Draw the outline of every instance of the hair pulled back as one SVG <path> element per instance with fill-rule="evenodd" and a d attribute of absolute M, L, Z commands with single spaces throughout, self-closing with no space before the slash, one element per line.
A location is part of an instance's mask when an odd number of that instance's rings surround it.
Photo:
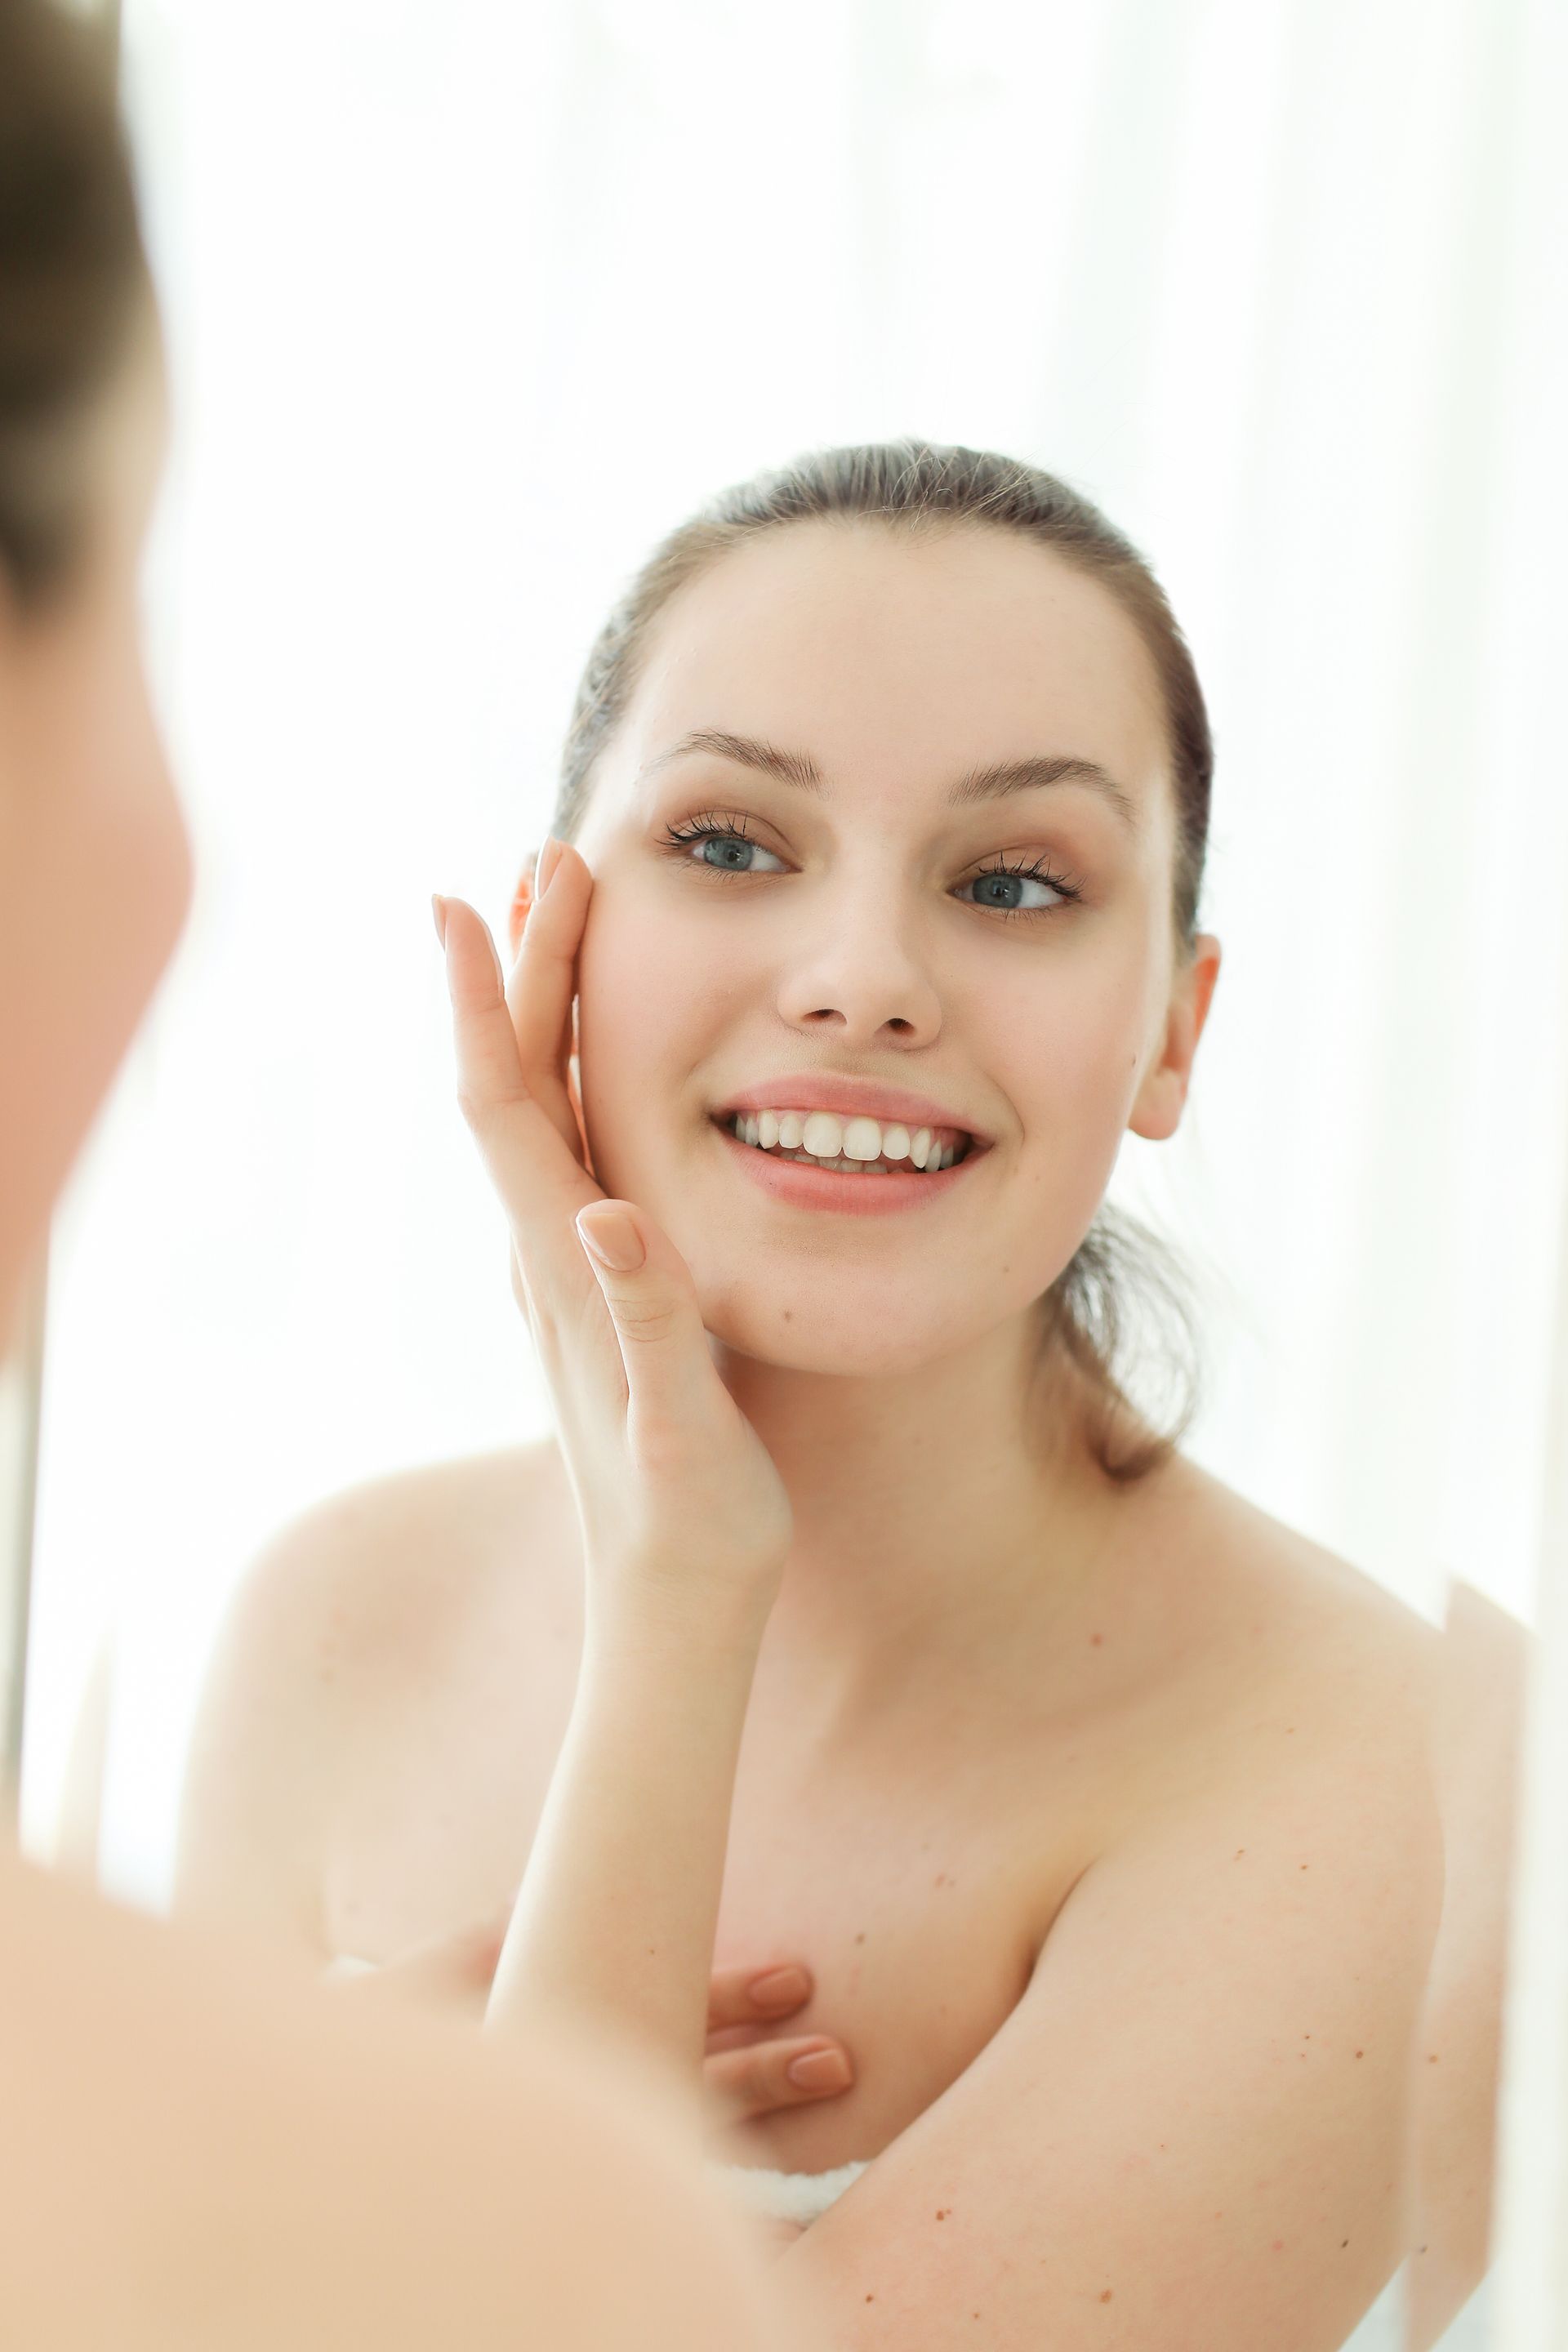
<path fill-rule="evenodd" d="M 1110 592 L 1135 625 L 1160 679 L 1177 823 L 1171 911 L 1175 952 L 1192 953 L 1208 830 L 1214 751 L 1205 706 L 1190 651 L 1163 592 L 1143 557 L 1090 501 L 1048 473 L 1002 455 L 908 439 L 816 451 L 721 492 L 659 542 L 610 613 L 590 651 L 571 711 L 551 832 L 573 842 L 584 824 L 598 759 L 622 719 L 637 682 L 652 622 L 679 589 L 738 545 L 774 528 L 803 521 L 873 521 L 917 540 L 958 528 L 986 526 L 1032 538 Z M 1165 1244 L 1125 1213 L 1104 1205 L 1071 1262 L 1040 1301 L 1041 1364 L 1062 1358 L 1077 1370 L 1089 1402 L 1089 1440 L 1105 1473 L 1121 1481 L 1142 1475 L 1168 1455 L 1193 1420 L 1200 1378 L 1193 1310 L 1181 1268 Z M 1128 1383 L 1135 1363 L 1157 1357 L 1165 1408 L 1152 1417 L 1133 1402 Z"/>
<path fill-rule="evenodd" d="M 51 0 L 0 0 L 0 581 L 20 610 L 35 614 L 68 587 L 91 532 L 86 445 L 98 408 L 129 347 L 132 326 L 151 290 L 130 162 L 118 110 L 114 41 L 105 22 L 68 14 Z"/>

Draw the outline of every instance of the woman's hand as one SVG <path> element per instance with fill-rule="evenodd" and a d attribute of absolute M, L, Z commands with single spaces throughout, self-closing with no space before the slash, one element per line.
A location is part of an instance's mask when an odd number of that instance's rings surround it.
<path fill-rule="evenodd" d="M 799 1963 L 779 1962 L 761 1970 L 754 1966 L 715 1969 L 710 1985 L 707 2052 L 703 2072 L 704 2092 L 715 2123 L 729 2126 L 777 2111 L 839 2095 L 854 2083 L 853 2066 L 843 2045 L 826 2034 L 744 2038 L 796 2012 L 810 1999 L 813 1988 L 809 1972 Z M 807 2061 L 803 2078 L 791 2070 Z"/>
<path fill-rule="evenodd" d="M 759 1641 L 792 1538 L 789 1498 L 770 1455 L 716 1372 L 687 1264 L 643 1208 L 608 1200 L 589 1172 L 569 1075 L 577 955 L 593 888 L 593 873 L 575 849 L 549 840 L 540 858 L 541 895 L 530 909 L 510 984 L 483 919 L 461 898 L 434 901 L 453 1004 L 459 1101 L 510 1221 L 514 1280 L 553 1400 L 559 1436 L 583 1530 L 590 1626 L 616 1639 L 736 1630 Z M 605 1264 L 588 1238 L 624 1262 Z"/>
<path fill-rule="evenodd" d="M 584 1636 L 577 1687 L 485 2012 L 486 2029 L 505 2030 L 549 2008 L 572 2011 L 595 2031 L 624 2032 L 673 2072 L 700 2135 L 704 2026 L 738 1758 L 760 1646 L 793 1535 L 788 1498 L 772 1458 L 716 1372 L 691 1275 L 678 1252 L 644 1210 L 607 1199 L 589 1171 L 568 1080 L 575 975 L 594 877 L 574 848 L 548 842 L 554 854 L 527 919 L 509 989 L 487 927 L 463 900 L 435 900 L 453 1007 L 459 1099 L 509 1219 L 517 1289 L 548 1384 L 584 1539 Z"/>
<path fill-rule="evenodd" d="M 827 2035 L 769 2036 L 765 2031 L 803 2008 L 814 1990 L 810 1974 L 800 1963 L 784 1962 L 713 1969 L 710 1982 L 703 2095 L 716 2132 L 776 2112 L 838 2095 L 853 2083 L 853 2067 L 841 2045 Z M 358 2003 L 407 2002 L 481 2022 L 511 1913 L 510 1904 L 493 1919 L 427 1941 L 390 1962 L 330 1979 L 333 1991 Z M 807 2057 L 817 2062 L 806 2080 L 796 2080 L 789 2070 Z"/>

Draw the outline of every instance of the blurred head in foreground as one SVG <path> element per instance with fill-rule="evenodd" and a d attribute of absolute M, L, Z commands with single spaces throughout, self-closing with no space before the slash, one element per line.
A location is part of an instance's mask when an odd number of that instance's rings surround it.
<path fill-rule="evenodd" d="M 41 0 L 0 0 L 0 1353 L 13 1333 L 21 1286 L 55 1201 L 178 936 L 192 888 L 189 847 L 150 703 L 139 635 L 138 562 L 163 464 L 167 408 L 161 338 L 116 98 L 113 52 L 100 29 Z"/>

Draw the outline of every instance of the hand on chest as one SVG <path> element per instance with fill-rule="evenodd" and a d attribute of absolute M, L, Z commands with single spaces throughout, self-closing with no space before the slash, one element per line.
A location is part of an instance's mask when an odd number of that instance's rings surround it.
<path fill-rule="evenodd" d="M 883 1813 L 873 1822 L 806 1806 L 780 1820 L 764 1820 L 738 1806 L 732 1827 L 714 1953 L 716 1967 L 804 1963 L 814 1978 L 812 1998 L 781 2027 L 737 2026 L 722 2041 L 733 2048 L 781 2035 L 829 2035 L 849 2054 L 856 2078 L 847 2092 L 736 2125 L 727 2144 L 738 2160 L 810 2169 L 878 2153 L 961 2074 L 1010 2014 L 1025 1989 L 1033 1958 L 1037 1890 L 1002 1842 L 958 1836 L 951 1826 L 905 1826 Z"/>

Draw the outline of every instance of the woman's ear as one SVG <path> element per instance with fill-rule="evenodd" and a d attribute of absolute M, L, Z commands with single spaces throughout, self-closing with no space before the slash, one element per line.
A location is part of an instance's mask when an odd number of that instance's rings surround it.
<path fill-rule="evenodd" d="M 1185 1101 L 1198 1042 L 1205 1025 L 1221 963 L 1221 945 L 1215 934 L 1198 933 L 1191 954 L 1177 971 L 1168 1008 L 1162 1051 L 1144 1071 L 1128 1122 L 1130 1131 L 1150 1139 L 1166 1139 L 1176 1131 Z"/>

